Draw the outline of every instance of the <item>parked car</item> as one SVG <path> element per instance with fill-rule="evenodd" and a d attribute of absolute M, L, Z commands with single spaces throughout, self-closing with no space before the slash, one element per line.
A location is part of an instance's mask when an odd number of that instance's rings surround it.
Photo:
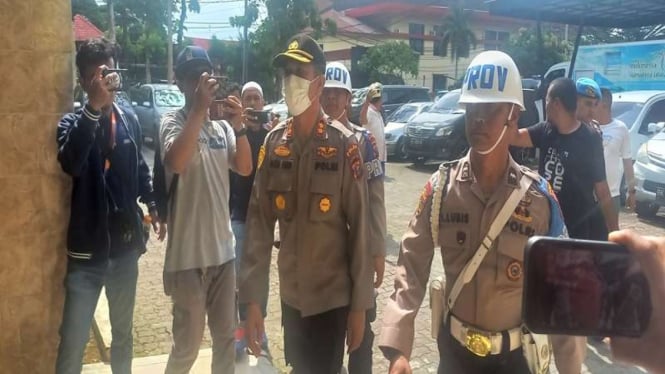
<path fill-rule="evenodd" d="M 384 131 L 388 157 L 394 157 L 399 160 L 406 160 L 408 157 L 404 134 L 404 128 L 407 122 L 417 115 L 428 110 L 433 104 L 433 102 L 421 102 L 419 103 L 412 103 L 404 104 L 390 115 L 387 119 L 387 123 Z"/>
<path fill-rule="evenodd" d="M 144 140 L 154 142 L 158 140 L 162 115 L 170 111 L 178 109 L 185 105 L 185 98 L 176 85 L 162 84 L 143 84 L 130 90 L 131 96 L 133 101 L 134 109 L 138 117 L 142 130 Z"/>
<path fill-rule="evenodd" d="M 435 101 L 436 101 L 442 97 L 450 91 L 448 90 L 439 90 L 437 91 L 436 92 Z"/>
<path fill-rule="evenodd" d="M 425 87 L 421 87 L 405 85 L 383 85 L 382 98 L 383 116 L 387 119 L 390 114 L 404 104 L 414 102 L 426 102 L 431 100 L 429 89 Z M 366 87 L 356 91 L 352 99 L 352 107 L 350 116 L 350 120 L 356 124 L 360 124 L 359 117 L 360 111 L 364 102 L 368 88 Z"/>
<path fill-rule="evenodd" d="M 282 99 L 277 102 L 272 104 L 266 105 L 263 110 L 268 110 L 280 116 L 280 121 L 286 120 L 288 116 L 288 108 L 286 104 L 284 99 Z"/>
<path fill-rule="evenodd" d="M 437 101 L 429 110 L 412 118 L 405 127 L 405 145 L 410 159 L 418 165 L 430 160 L 450 161 L 463 157 L 469 148 L 465 132 L 465 111 L 459 105 L 461 90 L 457 89 L 450 92 Z M 527 127 L 542 121 L 542 113 L 537 104 L 537 91 L 530 89 L 523 89 L 524 100 L 526 111 L 521 113 L 518 123 L 519 128 Z M 523 164 L 531 162 L 536 156 L 536 150 L 511 147 L 511 153 L 516 161 Z"/>
<path fill-rule="evenodd" d="M 654 135 L 650 130 L 649 125 L 652 123 L 657 123 L 665 121 L 665 91 L 650 90 L 652 91 L 630 91 L 615 93 L 613 95 L 612 115 L 626 124 L 629 129 L 632 155 L 633 160 L 636 160 L 638 149 Z"/>
<path fill-rule="evenodd" d="M 641 146 L 636 155 L 636 161 L 634 166 L 636 183 L 636 212 L 640 217 L 649 218 L 655 216 L 661 206 L 665 206 L 665 134 L 662 130 L 665 126 L 665 122 L 651 123 L 648 126 L 651 132 L 659 131 L 654 137 Z"/>
<path fill-rule="evenodd" d="M 115 100 L 117 104 L 118 104 L 125 108 L 132 108 L 133 104 L 130 97 L 128 93 L 124 91 L 117 91 Z M 73 107 L 75 111 L 81 108 L 87 101 L 87 95 L 88 94 L 81 90 L 75 93 L 75 99 Z"/>

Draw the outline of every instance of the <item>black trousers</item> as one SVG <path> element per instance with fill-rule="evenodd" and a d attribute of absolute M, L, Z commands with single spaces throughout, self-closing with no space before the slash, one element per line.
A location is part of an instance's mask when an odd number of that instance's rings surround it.
<path fill-rule="evenodd" d="M 364 335 L 363 340 L 359 348 L 354 351 L 349 355 L 348 368 L 348 374 L 372 374 L 372 350 L 374 339 L 374 334 L 371 327 L 371 322 L 374 322 L 376 318 L 376 302 L 374 308 L 368 310 L 366 315 Z"/>
<path fill-rule="evenodd" d="M 293 369 L 293 374 L 338 374 L 343 363 L 348 312 L 348 307 L 334 309 L 317 315 L 302 317 L 301 312 L 282 301 L 282 323 L 284 330 L 284 340 L 285 360 Z"/>
<path fill-rule="evenodd" d="M 513 351 L 508 351 L 506 343 L 502 353 L 497 355 L 489 355 L 485 357 L 479 357 L 460 344 L 450 333 L 447 325 L 443 324 L 437 339 L 440 361 L 437 374 L 531 374 L 521 347 Z"/>

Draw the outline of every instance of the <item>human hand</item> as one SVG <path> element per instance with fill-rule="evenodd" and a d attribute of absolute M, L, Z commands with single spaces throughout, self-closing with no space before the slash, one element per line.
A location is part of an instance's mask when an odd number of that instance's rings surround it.
<path fill-rule="evenodd" d="M 346 340 L 348 348 L 348 353 L 355 351 L 360 345 L 364 337 L 365 321 L 366 315 L 366 311 L 350 311 L 348 316 L 347 325 L 347 333 Z"/>
<path fill-rule="evenodd" d="M 223 104 L 222 111 L 225 119 L 229 121 L 229 122 L 236 131 L 242 130 L 244 120 L 246 119 L 246 115 L 243 110 L 242 105 L 240 101 L 237 97 L 233 96 L 229 96 L 222 100 Z"/>
<path fill-rule="evenodd" d="M 634 193 L 630 193 L 629 191 L 626 196 L 626 207 L 634 211 L 636 207 L 636 198 Z"/>
<path fill-rule="evenodd" d="M 119 78 L 117 77 L 118 73 L 114 72 L 102 77 L 102 75 L 104 70 L 109 69 L 106 65 L 100 65 L 97 69 L 92 80 L 88 85 L 86 91 L 88 95 L 88 103 L 92 109 L 99 111 L 103 108 L 109 107 L 113 102 L 115 98 L 115 93 L 112 89 L 112 81 Z"/>
<path fill-rule="evenodd" d="M 259 304 L 252 302 L 247 305 L 247 318 L 245 323 L 246 335 L 248 346 L 253 355 L 257 357 L 261 356 L 261 345 L 263 338 L 265 329 L 263 316 Z"/>
<path fill-rule="evenodd" d="M 657 352 L 665 343 L 665 239 L 640 235 L 630 230 L 609 233 L 609 240 L 626 246 L 638 260 L 649 284 L 652 307 L 651 318 L 649 325 L 643 336 L 639 338 L 611 338 L 610 343 L 613 355 L 617 360 L 638 365 L 643 367 L 651 372 L 665 373 L 665 357 Z"/>
<path fill-rule="evenodd" d="M 374 259 L 374 268 L 376 276 L 374 284 L 374 288 L 379 288 L 381 285 L 383 281 L 385 270 L 385 256 L 375 256 Z"/>
<path fill-rule="evenodd" d="M 215 98 L 219 85 L 216 79 L 212 78 L 208 72 L 204 72 L 199 78 L 199 81 L 195 92 L 193 105 L 193 109 L 197 112 L 207 111 L 210 107 Z"/>
<path fill-rule="evenodd" d="M 156 210 L 152 209 L 149 213 L 150 213 L 151 221 L 153 228 L 154 232 L 158 235 L 158 239 L 159 241 L 163 241 L 165 237 L 167 232 L 167 228 L 166 223 L 161 220 Z"/>
<path fill-rule="evenodd" d="M 404 355 L 400 354 L 391 360 L 389 370 L 389 374 L 409 374 L 413 373 L 408 360 Z"/>

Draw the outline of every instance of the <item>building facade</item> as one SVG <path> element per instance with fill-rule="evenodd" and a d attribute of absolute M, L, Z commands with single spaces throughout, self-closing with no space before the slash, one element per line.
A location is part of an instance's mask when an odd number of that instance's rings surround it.
<path fill-rule="evenodd" d="M 331 19 L 337 23 L 337 33 L 333 36 L 326 36 L 319 40 L 329 61 L 341 61 L 352 71 L 352 75 L 361 79 L 354 79 L 354 86 L 363 86 L 367 83 L 357 71 L 357 63 L 367 48 L 392 40 L 402 41 L 410 45 L 414 52 L 419 54 L 419 71 L 417 77 L 407 76 L 403 77 L 406 84 L 424 86 L 436 91 L 446 89 L 462 76 L 467 65 L 475 55 L 483 51 L 500 49 L 509 40 L 510 36 L 522 27 L 531 27 L 531 23 L 525 21 L 489 15 L 482 2 L 474 1 L 465 2 L 465 8 L 469 17 L 469 24 L 477 39 L 477 44 L 468 58 L 459 58 L 456 76 L 455 61 L 450 58 L 449 51 L 444 50 L 441 43 L 442 27 L 445 17 L 453 11 L 447 1 L 393 1 L 371 0 L 352 1 L 340 0 L 318 0 L 318 5 L 322 19 Z"/>

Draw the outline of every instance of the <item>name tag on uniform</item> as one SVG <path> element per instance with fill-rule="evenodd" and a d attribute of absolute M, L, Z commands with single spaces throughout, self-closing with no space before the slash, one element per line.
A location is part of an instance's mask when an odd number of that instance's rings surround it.
<path fill-rule="evenodd" d="M 339 167 L 338 166 L 338 162 L 328 161 L 315 161 L 315 164 L 314 169 L 317 171 L 338 171 Z"/>

